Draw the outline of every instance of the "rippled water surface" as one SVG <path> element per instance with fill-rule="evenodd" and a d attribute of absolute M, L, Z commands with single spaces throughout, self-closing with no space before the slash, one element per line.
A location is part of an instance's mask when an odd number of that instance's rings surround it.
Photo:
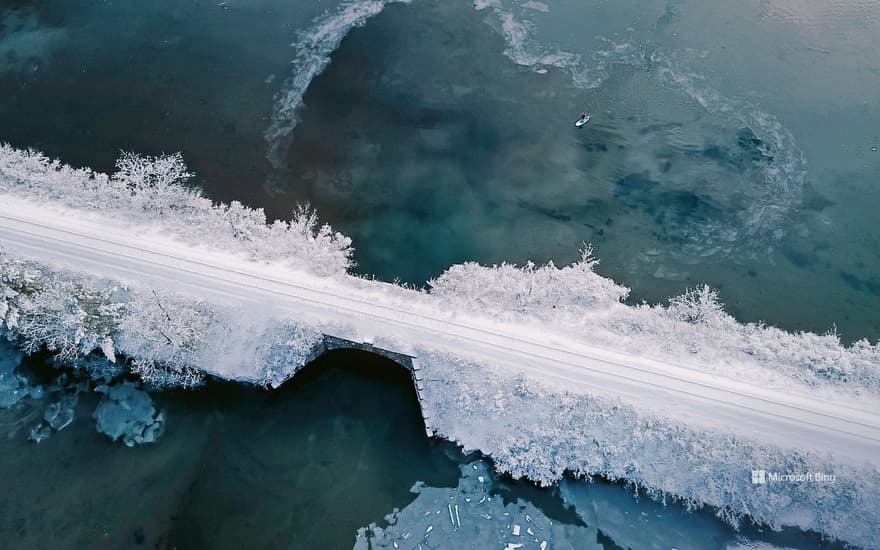
<path fill-rule="evenodd" d="M 354 238 L 359 272 L 421 284 L 457 261 L 572 261 L 583 242 L 593 243 L 602 273 L 633 288 L 633 300 L 661 301 L 703 281 L 715 286 L 739 320 L 766 320 L 789 330 L 837 328 L 845 340 L 880 337 L 880 226 L 876 223 L 880 176 L 880 3 L 874 0 L 584 2 L 580 0 L 531 1 L 295 2 L 277 0 L 171 1 L 9 0 L 0 5 L 0 140 L 37 149 L 70 163 L 110 172 L 121 149 L 150 154 L 181 151 L 209 197 L 264 207 L 270 216 L 285 217 L 298 202 L 310 201 L 327 222 Z M 5 479 L 0 538 L 17 548 L 166 546 L 184 548 L 297 547 L 351 547 L 356 532 L 400 507 L 401 529 L 425 530 L 419 518 L 455 487 L 475 487 L 459 470 L 461 456 L 425 439 L 408 384 L 364 373 L 365 358 L 334 356 L 323 362 L 332 367 L 271 393 L 224 384 L 193 393 L 156 396 L 169 415 L 168 431 L 157 446 L 129 449 L 109 443 L 90 424 L 89 398 L 82 399 L 78 422 L 37 447 L 24 439 L 36 409 L 3 412 L 0 458 Z M 563 507 L 558 496 L 497 481 L 497 490 L 521 497 L 576 540 L 638 547 L 643 530 L 656 540 L 711 540 L 713 545 L 733 544 L 737 536 L 707 514 L 659 516 L 651 528 L 621 518 L 667 513 L 639 505 L 619 486 L 588 497 L 615 512 L 598 523 Z M 798 548 L 820 545 L 812 535 L 746 533 L 749 537 Z M 581 131 L 571 125 L 581 111 L 591 112 L 592 122 Z M 418 495 L 408 491 L 417 480 L 426 484 Z"/>
<path fill-rule="evenodd" d="M 582 242 L 592 243 L 602 262 L 601 271 L 632 287 L 634 298 L 661 301 L 698 282 L 712 283 L 739 318 L 822 332 L 836 326 L 847 340 L 880 336 L 880 265 L 874 209 L 880 202 L 880 117 L 875 91 L 880 88 L 880 60 L 872 39 L 880 33 L 877 2 L 750 2 L 742 5 L 678 2 L 477 2 L 427 2 L 306 5 L 266 2 L 186 3 L 80 2 L 16 3 L 4 11 L 4 39 L 0 48 L 0 123 L 4 138 L 19 146 L 34 146 L 74 163 L 109 171 L 120 148 L 150 153 L 181 150 L 211 197 L 264 206 L 270 215 L 284 217 L 297 202 L 310 201 L 329 222 L 354 238 L 361 272 L 421 284 L 452 263 L 574 259 Z M 298 101 L 295 79 L 326 53 L 330 66 L 305 89 L 304 107 L 282 125 L 295 126 L 292 136 L 272 136 L 273 120 Z M 584 109 L 594 116 L 588 128 L 576 132 L 570 122 Z M 350 24 L 367 21 L 337 44 Z"/>

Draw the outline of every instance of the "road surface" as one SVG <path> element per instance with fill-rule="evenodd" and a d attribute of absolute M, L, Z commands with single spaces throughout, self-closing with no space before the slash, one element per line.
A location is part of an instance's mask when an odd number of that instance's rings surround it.
<path fill-rule="evenodd" d="M 406 353 L 422 348 L 443 350 L 471 360 L 513 369 L 544 382 L 571 390 L 619 399 L 642 410 L 662 414 L 681 424 L 717 429 L 781 447 L 830 453 L 837 459 L 858 464 L 880 465 L 880 414 L 876 396 L 850 398 L 767 388 L 695 369 L 597 347 L 534 327 L 498 322 L 468 314 L 438 311 L 423 299 L 401 300 L 401 291 L 382 284 L 352 284 L 343 277 L 318 277 L 304 272 L 249 262 L 233 255 L 191 246 L 164 236 L 153 228 L 140 228 L 69 210 L 53 209 L 7 195 L 0 195 L 0 245 L 10 255 L 34 259 L 61 268 L 121 281 L 133 287 L 149 285 L 193 295 L 205 300 L 243 308 L 257 308 L 261 315 L 297 318 L 317 325 L 342 327 L 336 336 L 403 342 L 406 349 L 391 350 Z"/>

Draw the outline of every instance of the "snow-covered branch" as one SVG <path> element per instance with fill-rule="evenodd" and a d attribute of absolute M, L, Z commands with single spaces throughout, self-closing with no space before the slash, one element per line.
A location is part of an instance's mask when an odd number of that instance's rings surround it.
<path fill-rule="evenodd" d="M 835 333 L 821 335 L 807 332 L 791 333 L 759 323 L 741 323 L 725 312 L 717 292 L 707 285 L 701 285 L 669 300 L 668 305 L 624 305 L 629 290 L 594 272 L 597 262 L 586 247 L 580 260 L 568 266 L 558 267 L 551 263 L 541 266 L 529 263 L 522 267 L 504 263 L 490 267 L 469 263 L 453 266 L 430 283 L 431 295 L 441 298 L 444 308 L 491 316 L 495 319 L 525 323 L 540 321 L 544 327 L 553 327 L 561 332 L 600 346 L 728 374 L 736 374 L 758 382 L 777 383 L 783 378 L 808 385 L 837 384 L 853 389 L 880 392 L 880 344 L 861 340 L 847 348 Z"/>
<path fill-rule="evenodd" d="M 245 380 L 264 385 L 279 385 L 303 365 L 323 336 L 317 329 L 289 319 L 264 319 L 258 314 L 244 318 L 240 311 L 219 307 L 188 297 L 156 289 L 140 292 L 91 277 L 67 275 L 0 253 L 0 336 L 4 333 L 28 352 L 47 349 L 65 364 L 89 371 L 92 378 L 108 380 L 129 369 L 153 387 L 199 385 L 207 373 L 230 379 Z M 128 359 L 124 367 L 114 365 L 117 353 Z"/>
<path fill-rule="evenodd" d="M 214 204 L 196 189 L 186 184 L 192 175 L 187 169 L 180 154 L 153 157 L 124 153 L 117 162 L 116 173 L 109 175 L 71 167 L 33 150 L 18 150 L 6 144 L 0 144 L 0 191 L 42 201 L 49 200 L 82 210 L 107 212 L 135 222 L 152 223 L 160 216 L 165 230 L 191 244 L 200 245 L 207 244 L 230 251 L 242 251 L 251 259 L 263 261 L 284 261 L 297 268 L 309 270 L 322 275 L 344 273 L 351 265 L 351 240 L 328 226 L 319 224 L 315 213 L 306 206 L 296 208 L 289 222 L 281 220 L 268 224 L 263 210 L 249 208 L 238 202 Z"/>
<path fill-rule="evenodd" d="M 431 374 L 424 378 L 422 409 L 439 435 L 490 455 L 497 470 L 517 478 L 524 477 L 545 485 L 554 484 L 567 473 L 580 477 L 600 476 L 609 480 L 624 480 L 647 491 L 653 498 L 682 500 L 688 507 L 715 506 L 719 517 L 736 527 L 745 516 L 776 529 L 784 525 L 795 525 L 854 543 L 871 546 L 880 534 L 880 477 L 872 465 L 848 465 L 816 454 L 785 449 L 726 433 L 674 422 L 658 411 L 655 415 L 633 408 L 613 399 L 552 388 L 508 369 L 476 363 L 437 350 L 418 350 L 421 367 Z M 752 469 L 780 472 L 832 474 L 836 480 L 826 483 L 752 483 Z"/>

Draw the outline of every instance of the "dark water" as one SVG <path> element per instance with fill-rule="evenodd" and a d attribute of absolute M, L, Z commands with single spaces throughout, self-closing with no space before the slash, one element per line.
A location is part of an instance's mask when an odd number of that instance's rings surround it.
<path fill-rule="evenodd" d="M 403 508 L 415 498 L 408 490 L 419 479 L 433 486 L 456 486 L 461 455 L 452 445 L 426 438 L 409 373 L 390 361 L 363 353 L 339 351 L 324 356 L 276 391 L 266 391 L 230 383 L 213 383 L 201 390 L 155 395 L 157 406 L 166 411 L 169 422 L 159 444 L 127 448 L 97 433 L 89 416 L 98 402 L 93 393 L 80 399 L 76 423 L 37 445 L 24 439 L 46 403 L 34 402 L 33 410 L 1 412 L 0 464 L 4 490 L 0 498 L 0 540 L 4 548 L 330 548 L 351 548 L 357 528 L 380 521 L 395 507 Z"/>

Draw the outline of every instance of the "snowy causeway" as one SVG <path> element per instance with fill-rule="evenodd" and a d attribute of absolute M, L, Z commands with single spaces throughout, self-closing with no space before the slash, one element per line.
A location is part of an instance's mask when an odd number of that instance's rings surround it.
<path fill-rule="evenodd" d="M 234 255 L 183 245 L 152 229 L 129 227 L 94 215 L 78 216 L 76 212 L 33 205 L 8 195 L 0 198 L 4 215 L 0 216 L 0 233 L 5 251 L 59 268 L 119 281 L 134 287 L 151 285 L 238 307 L 244 316 L 253 311 L 263 316 L 289 317 L 316 326 L 333 336 L 358 342 L 369 340 L 379 347 L 413 355 L 418 348 L 439 349 L 463 358 L 503 366 L 566 389 L 622 399 L 627 404 L 686 423 L 715 428 L 786 447 L 832 453 L 840 459 L 877 464 L 880 459 L 880 418 L 874 398 L 846 399 L 846 405 L 809 395 L 752 386 L 745 382 L 645 358 L 596 347 L 546 331 L 436 308 L 424 295 L 383 283 L 341 278 L 324 278 L 275 265 L 255 264 Z M 247 373 L 228 372 L 205 365 L 205 370 L 222 377 L 248 379 Z"/>
<path fill-rule="evenodd" d="M 741 324 L 724 312 L 714 292 L 704 285 L 670 301 L 668 306 L 625 305 L 628 289 L 592 271 L 596 262 L 585 247 L 581 261 L 565 266 L 455 264 L 422 290 L 350 275 L 351 242 L 302 208 L 291 221 L 268 224 L 264 213 L 238 204 L 215 204 L 180 183 L 190 177 L 179 156 L 152 158 L 123 155 L 113 176 L 70 168 L 38 154 L 4 147 L 0 159 L 0 317 L 5 335 L 27 352 L 47 349 L 64 362 L 98 357 L 102 369 L 120 358 L 140 379 L 156 388 L 197 385 L 205 376 L 269 386 L 282 385 L 332 343 L 380 351 L 410 368 L 427 432 L 492 457 L 495 470 L 549 486 L 567 475 L 627 481 L 661 500 L 671 497 L 690 507 L 712 506 L 723 520 L 736 527 L 745 518 L 770 527 L 798 526 L 862 545 L 879 535 L 875 516 L 855 526 L 850 518 L 880 511 L 880 381 L 877 346 L 863 340 L 845 348 L 834 334 L 789 333 L 759 324 Z M 145 401 L 142 416 L 104 431 L 131 444 L 154 439 L 165 422 Z M 759 473 L 801 476 L 808 473 L 829 483 L 758 483 Z M 110 419 L 140 397 L 108 394 L 102 418 Z"/>

